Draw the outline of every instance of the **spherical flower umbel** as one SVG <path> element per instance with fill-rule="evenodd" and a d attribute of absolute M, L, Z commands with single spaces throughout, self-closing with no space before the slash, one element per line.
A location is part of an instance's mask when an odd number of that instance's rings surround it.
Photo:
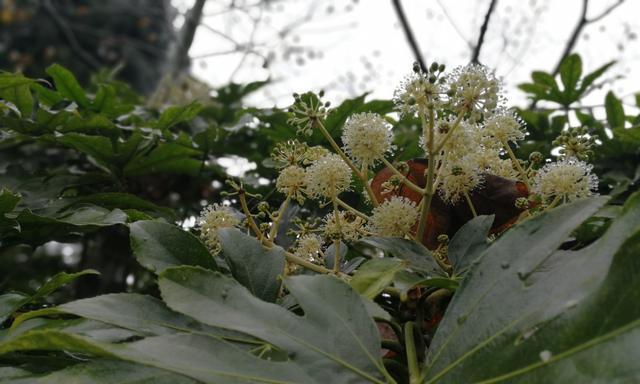
<path fill-rule="evenodd" d="M 428 76 L 422 71 L 412 73 L 405 78 L 394 92 L 393 100 L 400 112 L 404 114 L 414 114 L 421 110 L 425 110 L 431 106 L 435 106 L 440 100 L 440 96 L 442 93 L 441 85 L 437 82 L 430 82 Z"/>
<path fill-rule="evenodd" d="M 379 236 L 398 237 L 402 237 L 410 233 L 412 228 L 416 223 L 419 215 L 416 205 L 410 200 L 404 197 L 394 196 L 391 199 L 387 200 L 374 209 L 367 228 L 370 231 Z"/>
<path fill-rule="evenodd" d="M 475 64 L 470 64 L 463 67 L 459 67 L 455 69 L 449 79 L 449 93 L 451 100 L 452 107 L 459 112 L 467 113 L 471 121 L 477 121 L 484 117 L 490 115 L 502 104 L 501 85 L 494 73 L 484 66 Z"/>
<path fill-rule="evenodd" d="M 276 181 L 276 187 L 278 191 L 293 199 L 297 200 L 301 205 L 304 201 L 303 191 L 305 190 L 305 170 L 299 166 L 291 165 L 281 171 Z"/>
<path fill-rule="evenodd" d="M 322 241 L 319 236 L 312 234 L 308 234 L 299 238 L 297 242 L 297 246 L 294 251 L 294 255 L 314 263 L 319 263 L 321 260 L 321 253 Z"/>
<path fill-rule="evenodd" d="M 568 201 L 571 201 L 593 195 L 593 191 L 597 191 L 598 181 L 597 176 L 591 173 L 592 166 L 582 161 L 572 158 L 566 158 L 559 161 L 545 165 L 538 173 L 534 179 L 533 191 L 545 199 L 556 198 Z"/>
<path fill-rule="evenodd" d="M 450 163 L 445 165 L 442 171 L 441 180 L 438 189 L 441 198 L 446 202 L 452 204 L 456 204 L 464 195 L 469 193 L 482 184 L 483 179 L 477 166 L 473 165 L 472 156 L 461 160 L 459 163 L 455 164 Z"/>
<path fill-rule="evenodd" d="M 312 163 L 307 169 L 305 182 L 307 187 L 306 191 L 309 196 L 313 198 L 326 199 L 331 199 L 335 197 L 340 193 L 350 188 L 352 173 L 348 165 L 336 154 L 329 154 Z"/>
<path fill-rule="evenodd" d="M 525 139 L 525 132 L 523 128 L 523 121 L 515 113 L 511 113 L 504 111 L 500 112 L 487 118 L 484 123 L 484 129 L 486 133 L 504 145 L 509 142 L 516 142 Z"/>
<path fill-rule="evenodd" d="M 390 129 L 390 126 L 380 115 L 373 113 L 360 113 L 351 115 L 349 119 L 344 125 L 342 139 L 345 151 L 357 164 L 361 165 L 370 166 L 383 157 L 392 149 L 392 144 L 393 136 Z"/>
<path fill-rule="evenodd" d="M 239 225 L 240 221 L 238 217 L 230 207 L 220 205 L 214 203 L 204 208 L 201 212 L 198 221 L 198 227 L 200 230 L 200 237 L 213 255 L 220 253 L 220 244 L 218 236 L 218 230 L 221 228 L 229 228 Z"/>
<path fill-rule="evenodd" d="M 359 239 L 363 234 L 365 222 L 364 222 L 363 218 L 359 217 L 347 212 L 341 211 L 336 215 L 335 211 L 333 211 L 324 217 L 322 226 L 324 237 L 329 240 L 334 240 L 341 239 L 347 241 L 354 241 Z M 335 220 L 337 216 L 339 220 Z"/>

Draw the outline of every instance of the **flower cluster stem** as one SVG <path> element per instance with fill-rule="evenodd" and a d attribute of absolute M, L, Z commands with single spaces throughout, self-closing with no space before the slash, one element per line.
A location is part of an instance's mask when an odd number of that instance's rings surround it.
<path fill-rule="evenodd" d="M 368 179 L 368 175 L 365 173 L 360 171 L 357 167 L 346 155 L 338 145 L 324 126 L 320 120 L 316 120 L 316 125 L 325 138 L 329 143 L 334 150 L 351 169 L 356 176 L 362 181 L 365 189 L 374 207 L 378 206 L 379 204 L 369 184 Z"/>
<path fill-rule="evenodd" d="M 286 199 L 285 199 L 277 213 L 277 215 L 273 221 L 273 223 L 269 234 L 269 238 L 271 241 L 275 241 L 276 236 L 277 238 L 277 233 L 280 222 L 281 224 L 281 219 L 289 205 L 291 199 L 291 195 L 287 195 Z"/>
<path fill-rule="evenodd" d="M 417 185 L 411 181 L 403 174 L 391 163 L 386 159 L 382 158 L 383 163 L 396 175 L 401 178 L 403 184 L 405 185 L 416 192 L 423 195 L 425 190 Z"/>
<path fill-rule="evenodd" d="M 410 321 L 405 323 L 404 328 L 405 343 L 406 355 L 407 360 L 410 379 L 410 384 L 419 384 L 420 382 L 421 374 L 418 361 L 414 336 L 414 323 Z"/>
<path fill-rule="evenodd" d="M 340 271 L 340 251 L 341 239 L 339 238 L 334 240 L 334 244 L 335 252 L 334 257 L 333 272 L 337 275 Z M 337 197 L 333 196 L 332 200 L 337 230 L 340 235 L 342 232 L 341 228 L 341 224 L 338 207 Z"/>

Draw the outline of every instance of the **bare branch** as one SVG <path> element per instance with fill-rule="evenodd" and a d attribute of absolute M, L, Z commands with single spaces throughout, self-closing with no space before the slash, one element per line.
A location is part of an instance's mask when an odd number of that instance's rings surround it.
<path fill-rule="evenodd" d="M 457 33 L 461 39 L 465 42 L 467 46 L 471 49 L 473 48 L 473 44 L 466 38 L 457 24 L 453 18 L 448 11 L 446 7 L 442 4 L 441 0 L 436 0 L 443 13 L 451 25 Z"/>
<path fill-rule="evenodd" d="M 190 61 L 188 53 L 193 41 L 195 34 L 203 15 L 203 10 L 206 0 L 196 0 L 196 2 L 186 15 L 184 24 L 180 30 L 178 38 L 169 51 L 168 61 L 166 74 L 172 77 L 177 75 L 189 67 Z"/>
<path fill-rule="evenodd" d="M 78 56 L 81 60 L 94 69 L 98 69 L 102 66 L 93 56 L 83 49 L 66 20 L 59 14 L 53 5 L 50 0 L 45 0 L 43 3 L 44 7 L 50 15 L 67 40 L 71 48 Z"/>
<path fill-rule="evenodd" d="M 392 0 L 392 3 L 403 29 L 408 42 L 414 55 L 415 59 L 423 70 L 426 70 L 427 68 L 416 40 L 412 30 L 409 24 L 401 4 L 400 5 L 400 0 Z"/>
<path fill-rule="evenodd" d="M 491 16 L 495 9 L 496 3 L 497 5 L 497 0 L 491 0 L 487 13 L 485 15 L 484 20 L 480 29 L 480 31 L 477 44 L 475 46 L 472 53 L 471 63 L 479 64 L 479 57 L 482 46 L 483 45 L 485 36 Z"/>
<path fill-rule="evenodd" d="M 611 13 L 615 9 L 622 4 L 626 0 L 619 0 L 603 11 L 602 13 L 595 17 L 591 18 L 587 18 L 587 15 L 589 0 L 583 0 L 583 6 L 581 12 L 580 18 L 573 31 L 554 69 L 553 74 L 556 75 L 559 71 L 562 61 L 572 52 L 583 29 L 589 24 L 599 21 Z"/>
<path fill-rule="evenodd" d="M 587 23 L 593 23 L 598 21 L 605 17 L 609 14 L 624 2 L 626 0 L 618 0 L 617 2 L 613 4 L 602 12 L 601 14 L 595 17 L 588 19 Z"/>

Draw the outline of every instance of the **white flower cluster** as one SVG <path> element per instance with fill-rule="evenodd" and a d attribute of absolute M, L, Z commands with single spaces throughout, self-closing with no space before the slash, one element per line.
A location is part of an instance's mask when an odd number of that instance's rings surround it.
<path fill-rule="evenodd" d="M 415 204 L 411 201 L 403 197 L 393 196 L 391 199 L 387 200 L 377 207 L 373 209 L 372 216 L 366 229 L 379 236 L 396 237 L 402 237 L 409 234 L 416 223 L 418 218 L 418 210 Z"/>
<path fill-rule="evenodd" d="M 214 255 L 220 252 L 220 244 L 218 236 L 218 230 L 221 228 L 229 228 L 234 227 L 240 224 L 240 220 L 232 208 L 213 203 L 203 209 L 198 220 L 198 227 L 200 230 L 200 236 L 203 241 L 210 251 Z"/>
<path fill-rule="evenodd" d="M 392 144 L 393 136 L 388 123 L 380 115 L 373 113 L 358 113 L 351 116 L 344 125 L 342 139 L 345 151 L 357 164 L 362 165 L 366 168 L 373 165 L 387 154 L 386 153 L 392 150 Z"/>
<path fill-rule="evenodd" d="M 566 158 L 559 161 L 545 165 L 537 174 L 534 180 L 534 192 L 546 199 L 554 198 L 566 201 L 571 201 L 590 196 L 597 190 L 598 184 L 598 177 L 591 173 L 592 166 L 582 161 L 572 158 Z"/>
<path fill-rule="evenodd" d="M 351 183 L 352 171 L 342 158 L 336 154 L 328 154 L 312 163 L 307 169 L 305 183 L 307 187 L 306 193 L 313 198 L 332 200 L 340 193 L 350 189 Z"/>

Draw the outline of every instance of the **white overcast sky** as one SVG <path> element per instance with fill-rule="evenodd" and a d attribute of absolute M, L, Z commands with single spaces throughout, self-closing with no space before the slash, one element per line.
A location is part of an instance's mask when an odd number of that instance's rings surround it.
<path fill-rule="evenodd" d="M 232 80 L 240 83 L 271 78 L 274 83 L 249 99 L 250 104 L 263 107 L 288 105 L 291 93 L 323 89 L 327 90 L 327 99 L 335 102 L 369 91 L 372 98 L 391 98 L 395 86 L 410 69 L 414 59 L 401 29 L 390 0 L 326 0 L 302 1 L 291 0 L 271 1 L 272 7 L 248 6 L 245 11 L 226 12 L 229 1 L 209 0 L 205 8 L 204 27 L 199 28 L 190 53 L 194 58 L 193 71 L 196 76 L 214 86 L 220 86 Z M 528 80 L 532 70 L 552 70 L 579 16 L 583 0 L 498 0 L 497 9 L 491 20 L 480 59 L 482 63 L 492 67 L 505 82 L 512 103 L 524 104 L 524 95 L 514 86 Z M 475 43 L 489 0 L 402 0 L 426 61 L 438 60 L 450 67 L 466 64 L 472 55 L 470 45 Z M 583 57 L 585 71 L 590 71 L 610 60 L 619 60 L 608 77 L 625 77 L 614 83 L 613 89 L 629 106 L 634 103 L 633 93 L 640 90 L 640 55 L 639 30 L 640 0 L 627 0 L 605 18 L 585 27 L 575 49 Z M 595 17 L 617 0 L 590 0 L 587 17 Z M 225 52 L 234 48 L 232 41 L 242 44 L 253 41 L 253 49 L 261 55 Z M 587 104 L 602 104 L 604 91 L 594 94 L 587 100 Z M 173 0 L 174 4 L 184 11 L 194 0 Z M 264 58 L 272 51 L 269 69 L 263 68 Z M 282 38 L 278 33 L 286 28 L 292 30 Z M 260 20 L 257 28 L 253 28 L 254 20 Z M 236 0 L 235 4 L 255 3 Z"/>

